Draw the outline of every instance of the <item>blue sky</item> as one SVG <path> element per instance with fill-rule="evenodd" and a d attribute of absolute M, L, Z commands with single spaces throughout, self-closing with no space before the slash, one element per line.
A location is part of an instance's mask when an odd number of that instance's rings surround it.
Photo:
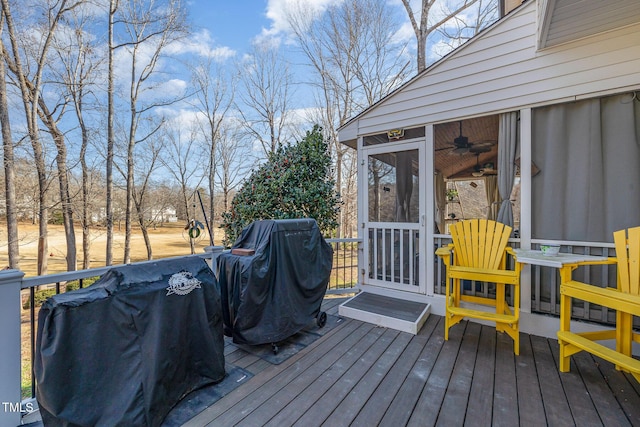
<path fill-rule="evenodd" d="M 264 0 L 190 0 L 188 4 L 191 19 L 195 29 L 204 29 L 208 31 L 216 47 L 228 47 L 237 51 L 245 51 L 250 44 L 251 40 L 262 32 L 262 28 L 268 28 L 272 25 L 266 14 L 266 9 L 268 2 Z"/>
<path fill-rule="evenodd" d="M 278 43 L 288 43 L 288 25 L 285 17 L 287 8 L 294 3 L 303 3 L 304 7 L 320 13 L 332 4 L 338 4 L 345 0 L 188 0 L 187 5 L 195 38 L 190 42 L 196 44 L 188 48 L 193 53 L 207 50 L 220 58 L 221 62 L 241 59 L 249 50 L 253 41 L 267 39 L 274 40 Z M 412 41 L 414 37 L 406 12 L 400 0 L 387 0 L 397 14 L 397 19 L 406 24 L 399 33 L 399 37 Z M 296 52 L 295 46 L 288 44 L 285 51 L 293 73 L 308 72 L 308 69 L 301 67 L 297 70 L 295 66 L 307 61 Z M 291 107 L 296 108 L 308 108 L 313 105 L 307 105 L 313 101 L 313 96 L 309 96 L 304 87 L 298 86 Z M 416 9 L 421 0 L 412 0 Z M 298 79 L 303 82 L 308 76 Z"/>

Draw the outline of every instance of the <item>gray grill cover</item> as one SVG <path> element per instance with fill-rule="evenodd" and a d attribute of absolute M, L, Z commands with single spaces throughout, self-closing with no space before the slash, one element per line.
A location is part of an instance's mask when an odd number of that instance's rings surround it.
<path fill-rule="evenodd" d="M 90 287 L 54 296 L 44 303 L 39 314 L 35 366 L 36 379 L 38 386 L 36 396 L 45 426 L 158 426 L 178 401 L 191 391 L 224 379 L 224 345 L 219 294 L 213 273 L 203 259 L 183 258 L 113 268 Z"/>
<path fill-rule="evenodd" d="M 246 256 L 224 253 L 218 257 L 217 272 L 221 295 L 225 334 L 232 336 L 235 343 L 254 345 L 279 342 L 293 335 L 314 320 L 319 313 L 331 272 L 333 251 L 331 247 L 322 236 L 315 219 L 293 219 L 289 220 L 271 220 L 257 221 L 246 227 L 232 248 L 247 248 L 256 250 L 254 255 Z"/>

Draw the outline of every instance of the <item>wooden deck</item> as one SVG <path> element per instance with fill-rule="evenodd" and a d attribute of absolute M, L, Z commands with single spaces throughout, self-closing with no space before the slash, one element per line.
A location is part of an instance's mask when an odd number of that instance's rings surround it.
<path fill-rule="evenodd" d="M 609 363 L 584 353 L 573 356 L 571 373 L 560 374 L 557 368 L 558 341 L 522 334 L 520 356 L 513 356 L 511 340 L 491 327 L 465 322 L 452 329 L 449 342 L 443 339 L 443 317 L 431 315 L 417 336 L 376 326 L 347 318 L 324 336 L 281 364 L 272 365 L 229 344 L 226 349 L 226 361 L 254 373 L 254 377 L 192 419 L 186 426 L 318 426 L 367 426 L 386 425 L 395 427 L 407 425 L 424 426 L 545 426 L 598 425 L 611 426 L 640 425 L 640 385 L 629 375 L 620 373 Z M 323 310 L 337 317 L 337 306 L 344 299 L 326 299 Z"/>

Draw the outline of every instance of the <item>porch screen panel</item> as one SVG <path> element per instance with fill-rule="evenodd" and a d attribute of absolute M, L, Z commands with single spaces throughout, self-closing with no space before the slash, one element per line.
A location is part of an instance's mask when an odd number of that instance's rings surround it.
<path fill-rule="evenodd" d="M 418 150 L 409 150 L 368 156 L 368 173 L 369 211 L 368 216 L 370 222 L 394 222 L 417 223 L 419 216 L 419 192 L 418 167 L 419 163 Z"/>
<path fill-rule="evenodd" d="M 613 231 L 640 224 L 640 103 L 634 94 L 619 95 L 540 108 L 533 110 L 533 129 L 532 152 L 533 161 L 542 171 L 532 179 L 532 230 L 534 238 L 602 242 L 611 242 Z"/>

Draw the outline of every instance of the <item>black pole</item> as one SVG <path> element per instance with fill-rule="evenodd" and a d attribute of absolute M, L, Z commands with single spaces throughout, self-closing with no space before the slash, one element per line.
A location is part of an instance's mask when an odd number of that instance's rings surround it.
<path fill-rule="evenodd" d="M 214 241 L 213 234 L 211 231 L 210 225 L 208 220 L 199 190 L 196 190 L 204 218 L 210 238 L 210 245 L 214 247 Z"/>

